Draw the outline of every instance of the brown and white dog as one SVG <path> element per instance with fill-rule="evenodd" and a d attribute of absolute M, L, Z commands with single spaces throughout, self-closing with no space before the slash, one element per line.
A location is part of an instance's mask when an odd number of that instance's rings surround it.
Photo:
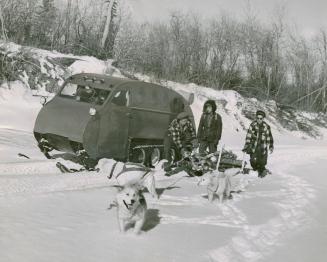
<path fill-rule="evenodd" d="M 120 232 L 125 233 L 127 225 L 134 226 L 134 233 L 139 235 L 146 219 L 147 205 L 146 201 L 141 191 L 137 186 L 126 186 L 121 189 L 117 194 L 115 203 L 117 207 L 117 218 L 119 226 Z"/>
<path fill-rule="evenodd" d="M 199 178 L 198 185 L 201 186 L 206 186 L 207 188 L 208 198 L 209 202 L 213 202 L 214 194 L 217 194 L 219 198 L 219 202 L 222 203 L 224 196 L 230 198 L 231 196 L 232 181 L 231 178 L 239 173 L 241 169 L 239 168 L 229 168 L 231 169 L 226 169 L 224 172 L 220 172 L 216 170 L 203 174 L 203 176 Z"/>
<path fill-rule="evenodd" d="M 111 159 L 104 159 L 99 160 L 97 167 L 101 172 L 108 174 L 108 178 L 111 183 L 123 187 L 129 185 L 138 185 L 139 188 L 146 188 L 153 198 L 159 199 L 156 190 L 155 176 L 159 174 L 164 172 L 162 165 L 168 160 L 162 160 L 156 165 L 154 169 L 148 168 L 144 166 L 138 164 L 132 163 L 127 163 L 117 162 Z"/>

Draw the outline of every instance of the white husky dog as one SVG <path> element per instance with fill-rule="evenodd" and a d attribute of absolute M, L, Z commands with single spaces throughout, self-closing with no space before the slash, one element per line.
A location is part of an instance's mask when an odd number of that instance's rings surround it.
<path fill-rule="evenodd" d="M 126 186 L 121 189 L 117 194 L 115 203 L 117 207 L 117 217 L 119 228 L 121 232 L 126 232 L 126 225 L 134 225 L 134 233 L 139 234 L 144 224 L 146 216 L 147 206 L 145 199 L 141 192 L 137 186 Z"/>
<path fill-rule="evenodd" d="M 205 186 L 207 186 L 208 200 L 212 203 L 215 192 L 217 194 L 219 198 L 219 202 L 222 203 L 224 196 L 224 195 L 229 198 L 231 197 L 231 193 L 232 183 L 231 178 L 239 173 L 241 169 L 239 168 L 229 168 L 231 169 L 227 169 L 223 172 L 220 172 L 216 170 L 203 174 L 203 176 L 199 178 L 198 185 Z"/>
<path fill-rule="evenodd" d="M 168 160 L 162 160 L 156 165 L 154 169 L 148 168 L 143 166 L 139 164 L 131 163 L 127 163 L 117 162 L 111 159 L 107 159 L 103 158 L 105 159 L 100 159 L 96 167 L 102 172 L 108 173 L 108 179 L 114 184 L 116 184 L 122 187 L 128 185 L 137 185 L 142 188 L 143 187 L 147 188 L 152 197 L 158 199 L 158 195 L 156 191 L 155 180 L 156 173 L 160 173 L 164 172 L 162 168 L 164 162 Z"/>

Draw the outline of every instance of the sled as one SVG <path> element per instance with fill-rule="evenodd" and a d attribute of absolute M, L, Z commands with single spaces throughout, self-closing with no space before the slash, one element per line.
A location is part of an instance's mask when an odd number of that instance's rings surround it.
<path fill-rule="evenodd" d="M 185 171 L 191 176 L 200 176 L 209 171 L 217 169 L 218 162 L 219 163 L 218 170 L 223 171 L 229 168 L 241 168 L 241 172 L 245 174 L 249 173 L 249 169 L 245 167 L 246 163 L 243 158 L 243 160 L 239 160 L 236 155 L 231 151 L 224 150 L 223 146 L 222 149 L 213 153 L 205 155 L 201 155 L 195 152 L 192 152 L 187 156 L 176 162 L 171 165 L 172 171 L 169 171 L 167 175 L 172 175 L 177 173 L 181 171 Z"/>

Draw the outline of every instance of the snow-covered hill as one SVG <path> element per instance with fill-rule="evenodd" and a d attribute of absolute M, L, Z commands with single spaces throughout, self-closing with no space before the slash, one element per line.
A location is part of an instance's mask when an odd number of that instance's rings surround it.
<path fill-rule="evenodd" d="M 270 101 L 266 104 L 252 99 L 246 99 L 233 91 L 219 91 L 190 84 L 186 85 L 172 82 L 160 83 L 185 95 L 195 92 L 195 100 L 192 107 L 197 124 L 206 98 L 215 99 L 224 124 L 221 144 L 239 154 L 244 142 L 245 131 L 258 108 L 266 110 L 275 140 L 275 151 L 269 158 L 269 168 L 274 173 L 260 180 L 253 171 L 243 177 L 244 191 L 233 194 L 233 200 L 227 200 L 221 205 L 215 202 L 209 205 L 205 188 L 197 187 L 195 178 L 183 177 L 183 173 L 167 178 L 161 176 L 156 182 L 160 198 L 157 202 L 146 192 L 145 197 L 148 203 L 148 213 L 145 228 L 140 236 L 119 234 L 115 210 L 106 210 L 117 190 L 108 183 L 107 174 L 102 172 L 82 172 L 62 174 L 56 167 L 56 161 L 63 161 L 58 153 L 57 160 L 47 159 L 39 152 L 32 133 L 35 119 L 40 108 L 39 95 L 49 95 L 54 82 L 56 87 L 70 74 L 84 72 L 106 73 L 117 76 L 124 77 L 120 71 L 112 66 L 111 61 L 101 61 L 91 57 L 78 57 L 0 42 L 0 53 L 8 57 L 11 65 L 20 60 L 20 70 L 11 75 L 11 81 L 2 83 L 0 89 L 0 246 L 1 253 L 0 261 L 13 262 L 41 262 L 46 261 L 67 262 L 78 261 L 82 262 L 97 261 L 194 262 L 210 261 L 227 262 L 285 261 L 290 262 L 325 262 L 327 238 L 325 227 L 326 212 L 327 180 L 325 175 L 327 155 L 326 123 L 322 115 L 305 113 L 283 108 Z M 147 76 L 136 75 L 140 80 L 151 81 Z M 27 70 L 32 60 L 34 70 Z M 24 154 L 31 159 L 24 158 L 20 153 Z"/>

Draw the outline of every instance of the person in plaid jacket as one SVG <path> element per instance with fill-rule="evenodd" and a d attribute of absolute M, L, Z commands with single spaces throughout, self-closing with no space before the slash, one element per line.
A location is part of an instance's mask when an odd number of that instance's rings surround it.
<path fill-rule="evenodd" d="M 170 124 L 166 133 L 164 141 L 164 154 L 165 160 L 166 158 L 170 164 L 171 162 L 171 150 L 174 146 L 177 151 L 177 159 L 181 157 L 184 151 L 190 151 L 196 143 L 196 136 L 195 129 L 192 122 L 189 118 L 189 115 L 185 112 L 181 112 L 183 113 L 178 114 L 176 118 Z"/>
<path fill-rule="evenodd" d="M 242 151 L 250 155 L 250 163 L 253 169 L 258 171 L 258 176 L 263 177 L 268 173 L 265 167 L 267 163 L 268 153 L 268 149 L 272 153 L 274 149 L 274 143 L 273 138 L 270 127 L 264 120 L 265 116 L 265 112 L 258 110 L 256 113 L 256 120 L 251 123 L 249 128 L 247 132 L 246 139 L 244 147 Z"/>

